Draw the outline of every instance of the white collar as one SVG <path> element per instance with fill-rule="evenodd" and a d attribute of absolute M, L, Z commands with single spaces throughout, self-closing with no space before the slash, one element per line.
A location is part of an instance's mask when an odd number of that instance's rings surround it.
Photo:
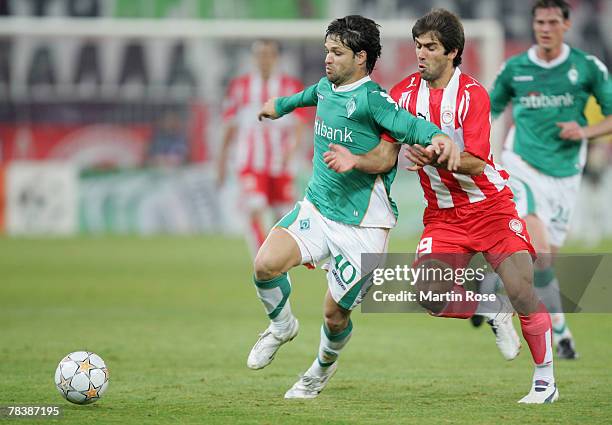
<path fill-rule="evenodd" d="M 530 47 L 528 51 L 528 58 L 535 64 L 543 68 L 549 69 L 557 66 L 564 62 L 568 57 L 570 52 L 570 48 L 567 44 L 563 43 L 561 47 L 561 51 L 560 55 L 556 58 L 549 62 L 542 59 L 538 57 L 537 52 L 537 44 Z"/>
<path fill-rule="evenodd" d="M 335 92 L 346 92 L 351 91 L 357 88 L 363 84 L 369 81 L 371 81 L 369 74 L 361 79 L 349 84 L 344 85 L 340 86 L 336 86 L 335 84 L 332 84 L 332 90 Z"/>

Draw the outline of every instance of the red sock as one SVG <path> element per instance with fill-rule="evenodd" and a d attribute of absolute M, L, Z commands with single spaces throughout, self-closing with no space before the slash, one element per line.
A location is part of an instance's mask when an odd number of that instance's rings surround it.
<path fill-rule="evenodd" d="M 266 237 L 263 227 L 259 219 L 255 218 L 250 218 L 250 228 L 253 240 L 256 245 L 254 252 L 257 252 L 259 248 L 263 245 Z"/>
<path fill-rule="evenodd" d="M 466 291 L 463 286 L 455 284 L 451 290 L 456 294 L 461 294 L 461 301 L 449 301 L 441 312 L 437 314 L 433 314 L 434 316 L 439 317 L 453 318 L 468 319 L 472 317 L 476 311 L 478 306 L 478 301 L 470 300 L 469 302 L 466 298 Z"/>
<path fill-rule="evenodd" d="M 534 361 L 536 365 L 540 365 L 552 362 L 552 328 L 550 316 L 544 304 L 540 302 L 537 311 L 526 316 L 519 315 L 523 335 L 530 349 Z"/>

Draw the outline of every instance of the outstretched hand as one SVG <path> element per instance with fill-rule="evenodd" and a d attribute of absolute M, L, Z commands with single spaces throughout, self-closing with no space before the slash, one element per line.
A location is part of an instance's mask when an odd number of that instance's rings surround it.
<path fill-rule="evenodd" d="M 559 134 L 560 138 L 567 140 L 571 140 L 580 141 L 586 138 L 583 128 L 575 121 L 569 122 L 559 122 L 555 124 L 562 129 Z"/>
<path fill-rule="evenodd" d="M 407 147 L 404 153 L 405 158 L 414 164 L 405 168 L 410 171 L 417 171 L 427 165 L 438 166 L 443 166 L 450 171 L 456 171 L 460 164 L 460 152 L 458 147 L 451 139 L 446 136 L 435 136 L 432 140 L 432 144 L 426 147 L 419 145 L 411 145 Z"/>
<path fill-rule="evenodd" d="M 407 145 L 404 154 L 405 158 L 412 162 L 414 165 L 406 167 L 407 170 L 412 171 L 417 171 L 422 168 L 426 165 L 431 165 L 437 163 L 438 156 L 435 152 L 435 148 L 431 145 L 424 147 L 420 145 Z"/>
<path fill-rule="evenodd" d="M 280 118 L 275 108 L 275 104 L 276 96 L 266 101 L 262 107 L 262 108 L 258 114 L 258 120 L 261 122 L 263 118 L 274 119 Z"/>
<path fill-rule="evenodd" d="M 328 146 L 330 150 L 323 154 L 323 158 L 328 168 L 333 170 L 339 173 L 343 173 L 351 170 L 355 168 L 357 160 L 354 154 L 353 154 L 345 147 L 341 145 L 330 143 Z"/>
<path fill-rule="evenodd" d="M 442 166 L 445 164 L 448 171 L 456 171 L 460 164 L 460 157 L 461 153 L 457 145 L 452 139 L 445 135 L 437 135 L 432 138 L 432 145 L 434 148 L 435 153 L 439 155 L 437 162 L 437 165 Z"/>

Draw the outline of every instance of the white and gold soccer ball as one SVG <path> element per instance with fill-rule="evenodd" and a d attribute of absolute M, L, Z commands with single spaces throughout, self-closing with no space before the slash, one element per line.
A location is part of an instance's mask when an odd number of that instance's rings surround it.
<path fill-rule="evenodd" d="M 93 403 L 100 399 L 107 389 L 109 382 L 109 372 L 107 366 L 100 356 L 92 352 L 84 351 L 79 351 L 68 354 L 60 362 L 55 373 L 55 381 L 56 387 L 63 397 L 69 401 L 76 404 L 88 404 Z"/>

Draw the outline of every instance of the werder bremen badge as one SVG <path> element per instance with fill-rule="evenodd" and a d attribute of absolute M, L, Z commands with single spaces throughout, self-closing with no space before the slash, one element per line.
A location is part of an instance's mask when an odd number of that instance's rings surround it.
<path fill-rule="evenodd" d="M 575 67 L 576 66 L 572 65 L 571 69 L 568 71 L 567 76 L 571 83 L 574 85 L 577 83 L 578 77 L 578 72 Z"/>
<path fill-rule="evenodd" d="M 347 102 L 346 107 L 347 117 L 349 119 L 356 109 L 356 105 L 354 97 L 350 97 L 352 98 Z"/>

